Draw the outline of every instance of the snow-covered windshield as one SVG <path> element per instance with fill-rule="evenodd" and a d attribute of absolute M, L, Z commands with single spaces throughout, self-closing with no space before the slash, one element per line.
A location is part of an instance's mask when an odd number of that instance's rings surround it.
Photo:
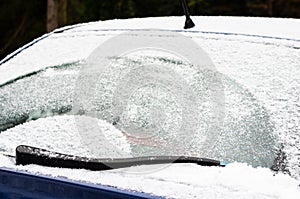
<path fill-rule="evenodd" d="M 199 33 L 187 33 L 209 56 L 217 70 L 196 70 L 195 65 L 166 53 L 131 52 L 127 55 L 107 58 L 112 63 L 102 76 L 90 101 L 85 99 L 78 104 L 78 81 L 84 68 L 88 63 L 87 59 L 50 66 L 36 72 L 5 83 L 0 86 L 0 106 L 1 110 L 0 121 L 0 146 L 2 151 L 13 152 L 17 145 L 24 144 L 48 149 L 64 153 L 86 156 L 109 157 L 120 157 L 154 155 L 183 155 L 205 157 L 230 162 L 245 162 L 255 166 L 271 167 L 277 161 L 286 161 L 291 172 L 297 173 L 296 159 L 300 157 L 293 150 L 299 151 L 293 140 L 299 140 L 297 133 L 299 116 L 299 79 L 295 74 L 299 74 L 299 64 L 300 56 L 299 49 L 279 42 L 275 39 L 255 39 L 245 36 Z M 173 70 L 191 86 L 197 97 L 197 101 L 187 94 L 179 99 L 173 91 L 180 90 L 182 85 L 179 81 L 174 85 L 167 80 L 164 84 L 158 83 L 141 84 L 141 79 L 155 76 L 169 80 L 173 78 L 169 69 Z M 221 89 L 222 93 L 216 101 L 221 104 L 212 104 L 220 107 L 219 113 L 222 118 L 220 124 L 211 113 L 211 92 Z M 188 119 L 181 117 L 187 105 L 189 109 Z M 115 83 L 129 73 L 130 77 L 121 84 Z M 103 35 L 99 32 L 91 37 L 107 37 L 105 30 Z M 94 136 L 100 130 L 105 139 Z M 98 128 L 90 124 L 90 119 L 98 124 Z M 288 160 L 277 159 L 282 153 Z M 169 68 L 157 71 L 157 66 Z M 89 148 L 96 142 L 99 148 Z M 136 66 L 141 64 L 149 67 L 140 67 L 136 70 Z M 206 135 L 212 132 L 217 136 Z M 84 93 L 84 89 L 79 90 Z"/>

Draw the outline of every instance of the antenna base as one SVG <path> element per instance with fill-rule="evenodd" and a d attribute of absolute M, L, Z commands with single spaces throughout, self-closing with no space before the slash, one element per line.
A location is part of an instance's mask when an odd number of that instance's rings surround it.
<path fill-rule="evenodd" d="M 189 29 L 195 27 L 195 25 L 191 18 L 187 18 L 185 22 L 184 30 L 185 29 Z"/>

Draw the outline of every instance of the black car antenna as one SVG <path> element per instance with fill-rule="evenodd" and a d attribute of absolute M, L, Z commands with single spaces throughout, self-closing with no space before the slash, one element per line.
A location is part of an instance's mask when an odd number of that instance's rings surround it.
<path fill-rule="evenodd" d="M 181 0 L 182 5 L 184 13 L 186 17 L 186 19 L 184 29 L 189 29 L 194 27 L 195 25 L 190 16 L 190 14 L 189 14 L 187 5 L 186 0 Z"/>

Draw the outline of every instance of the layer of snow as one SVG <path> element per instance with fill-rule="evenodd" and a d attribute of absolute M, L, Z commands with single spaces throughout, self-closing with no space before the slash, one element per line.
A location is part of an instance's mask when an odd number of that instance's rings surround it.
<path fill-rule="evenodd" d="M 245 164 L 237 163 L 230 164 L 224 168 L 214 167 L 203 167 L 191 164 L 171 165 L 166 165 L 162 170 L 161 165 L 157 166 L 142 166 L 108 171 L 96 172 L 84 170 L 80 170 L 56 168 L 48 168 L 35 165 L 21 166 L 15 166 L 12 160 L 4 156 L 0 155 L 0 162 L 7 168 L 11 168 L 22 171 L 28 171 L 32 173 L 46 175 L 78 181 L 112 186 L 124 189 L 149 193 L 170 198 L 218 198 L 222 199 L 241 198 L 246 198 L 269 199 L 273 198 L 282 199 L 298 199 L 300 196 L 300 191 L 299 182 L 286 175 L 280 174 L 275 175 L 269 170 L 265 168 L 253 168 Z"/>
<path fill-rule="evenodd" d="M 42 118 L 19 125 L 0 134 L 0 151 L 5 151 L 6 153 L 13 154 L 18 145 L 25 145 L 38 147 L 62 153 L 81 156 L 102 158 L 113 157 L 124 157 L 124 154 L 130 154 L 131 150 L 130 146 L 126 140 L 126 136 L 110 124 L 102 120 L 95 119 L 85 116 L 71 116 L 66 115 L 64 116 L 55 116 L 46 118 Z M 79 133 L 77 128 L 84 128 L 84 131 Z M 93 152 L 88 146 L 93 145 Z M 93 123 L 98 123 L 98 125 L 90 125 Z M 85 125 L 81 127 L 77 125 Z M 119 153 L 120 150 L 124 153 Z M 94 153 L 96 150 L 98 153 Z M 119 151 L 115 149 L 119 149 Z"/>
<path fill-rule="evenodd" d="M 46 38 L 33 45 L 33 46 L 17 55 L 11 60 L 1 65 L 0 70 L 1 77 L 0 84 L 1 85 L 18 77 L 25 75 L 34 71 L 38 71 L 50 66 L 54 66 L 86 59 L 96 47 L 116 34 L 129 30 L 146 29 L 157 29 L 179 31 L 183 33 L 191 33 L 188 31 L 183 31 L 181 26 L 184 22 L 184 17 L 166 17 L 164 18 L 150 18 L 140 19 L 114 20 L 99 22 L 95 22 L 74 26 L 74 29 L 66 30 L 65 32 L 56 34 L 51 33 L 44 36 Z M 296 40 L 300 40 L 299 20 L 295 19 L 278 19 L 239 17 L 194 17 L 193 19 L 197 25 L 191 32 L 200 33 L 210 32 L 221 33 L 231 33 L 239 35 L 244 35 L 242 34 L 257 36 L 275 37 Z M 112 35 L 107 33 L 114 30 L 118 31 Z"/>
<path fill-rule="evenodd" d="M 262 36 L 271 37 L 285 38 L 295 40 L 300 40 L 299 19 L 292 19 L 270 18 L 246 17 L 228 17 L 218 16 L 214 17 L 200 16 L 191 17 L 197 26 L 189 31 L 213 32 L 224 33 L 241 34 Z M 184 23 L 185 18 L 181 17 L 166 17 L 162 18 L 156 17 L 158 18 L 143 18 L 145 19 L 137 18 L 135 19 L 121 20 L 103 21 L 102 23 L 94 22 L 90 23 L 86 26 L 76 28 L 76 31 L 98 30 L 101 29 L 147 29 L 151 28 L 156 29 L 175 30 L 182 31 L 182 26 Z"/>
<path fill-rule="evenodd" d="M 142 166 L 106 171 L 91 171 L 79 169 L 70 169 L 43 167 L 38 165 L 16 166 L 13 159 L 3 156 L 0 152 L 0 159 L 1 167 L 22 171 L 26 171 L 34 174 L 62 178 L 82 182 L 112 186 L 128 190 L 136 191 L 173 198 L 269 198 L 296 199 L 300 197 L 300 189 L 296 180 L 284 174 L 275 174 L 267 168 L 254 168 L 245 164 L 237 163 L 231 163 L 224 168 L 216 167 L 204 167 L 191 164 Z M 66 115 L 43 118 L 23 124 L 8 130 L 0 134 L 0 143 L 1 149 L 7 153 L 13 154 L 16 146 L 22 144 L 45 148 L 55 151 L 76 155 L 101 157 L 101 154 L 94 154 L 80 142 L 82 138 L 76 130 L 75 119 L 91 120 L 85 116 L 68 116 Z M 119 149 L 130 153 L 130 149 L 122 133 L 109 124 L 104 121 L 99 120 L 98 123 L 99 130 L 105 135 L 105 140 L 123 148 Z M 99 145 L 99 149 L 103 152 L 102 157 L 120 157 L 105 145 Z M 94 135 L 95 129 L 87 128 L 87 135 L 90 134 Z M 100 136 L 97 140 L 99 144 L 104 136 Z"/>
<path fill-rule="evenodd" d="M 300 174 L 299 160 L 300 124 L 299 90 L 300 86 L 299 74 L 300 20 L 290 19 L 247 18 L 233 17 L 198 17 L 192 18 L 198 26 L 190 31 L 182 31 L 181 27 L 185 19 L 181 17 L 170 17 L 166 18 L 155 18 L 105 21 L 85 24 L 58 34 L 50 34 L 49 37 L 35 44 L 0 66 L 0 86 L 17 78 L 52 66 L 56 66 L 68 63 L 77 63 L 85 60 L 95 48 L 108 39 L 129 29 L 146 29 L 150 28 L 179 31 L 195 40 L 209 55 L 220 72 L 240 85 L 267 109 L 271 121 L 275 126 L 275 132 L 285 146 L 284 150 L 287 155 L 288 167 L 293 177 L 299 178 Z M 182 198 L 300 198 L 299 182 L 287 175 L 279 174 L 274 176 L 270 169 L 260 168 L 254 168 L 238 163 L 231 164 L 224 168 L 209 168 L 192 165 L 172 165 L 160 170 L 149 167 L 137 167 L 113 171 L 99 172 L 41 167 L 32 165 L 28 166 L 15 166 L 12 160 L 0 155 L 0 166 L 58 177 L 64 177 L 75 180 L 110 185 L 126 189 L 141 191 L 169 197 Z M 41 119 L 20 125 L 1 134 L 6 138 L 0 140 L 0 148 L 11 154 L 17 144 L 25 144 L 42 147 L 59 151 L 59 144 L 64 143 L 64 150 L 72 152 L 74 147 L 79 147 L 75 153 L 91 155 L 89 149 L 81 148 L 80 141 L 74 134 L 76 127 L 72 126 L 72 116 L 59 116 L 53 118 Z M 122 147 L 130 152 L 130 148 L 122 133 L 100 120 L 100 126 L 116 133 L 109 140 L 119 142 Z M 51 78 L 53 71 L 45 73 Z M 47 128 L 41 128 L 42 125 L 51 125 Z M 214 34 L 221 32 L 234 34 Z M 51 133 L 44 137 L 51 128 Z M 38 135 L 43 135 L 42 140 Z M 105 152 L 109 154 L 109 149 Z"/>
<path fill-rule="evenodd" d="M 132 151 L 134 156 L 149 155 L 185 155 L 211 158 L 229 162 L 237 161 L 249 163 L 253 166 L 272 167 L 275 158 L 276 136 L 273 135 L 273 128 L 267 112 L 257 99 L 241 85 L 226 76 L 210 73 L 206 70 L 200 71 L 195 66 L 182 62 L 177 58 L 160 55 L 143 55 L 118 58 L 108 69 L 97 86 L 97 92 L 92 91 L 94 97 L 85 99 L 80 112 L 91 113 L 109 122 L 118 121 L 118 128 L 126 129 L 131 121 L 143 127 L 130 132 L 139 136 L 147 136 L 147 133 L 141 134 L 141 130 L 151 129 L 148 133 L 156 141 L 143 141 L 149 147 L 135 146 Z M 76 109 L 73 104 L 77 102 L 73 92 L 86 89 L 74 88 L 81 64 L 66 66 L 62 65 L 55 69 L 51 68 L 32 76 L 21 79 L 0 89 L 1 93 L 7 96 L 5 100 L 1 100 L 4 109 L 0 118 L 1 124 L 18 124 L 24 122 L 24 117 L 28 121 L 42 117 L 47 117 L 68 112 L 71 108 Z M 182 90 L 183 80 L 170 78 L 170 70 L 158 70 L 159 74 L 155 72 L 157 68 L 152 68 L 140 70 L 139 75 L 132 75 L 132 84 L 120 84 L 126 88 L 117 89 L 119 77 L 141 64 L 150 64 L 173 69 L 192 85 L 193 91 L 198 97 L 194 98 L 186 92 L 181 99 L 181 105 L 176 103 L 177 97 L 172 94 Z M 214 75 L 218 75 L 222 82 L 213 87 L 223 91 L 226 99 L 225 106 L 226 115 L 221 129 L 212 127 L 208 130 L 212 123 L 212 117 L 209 113 L 211 108 L 210 97 L 205 86 L 209 81 L 215 81 Z M 116 94 L 113 90 L 118 90 L 121 94 L 136 90 L 131 95 L 125 114 L 119 114 L 112 109 L 116 106 L 111 104 Z M 162 82 L 164 87 L 151 84 L 140 87 L 143 83 L 137 83 L 144 79 L 142 73 L 157 78 L 158 76 L 167 81 Z M 181 115 L 182 104 L 189 110 L 182 129 Z M 161 111 L 156 111 L 154 120 L 150 121 L 152 114 L 152 107 L 160 107 Z M 52 131 L 51 125 L 47 125 L 42 132 Z M 63 150 L 64 146 L 53 142 L 58 150 Z M 9 128 L 5 125 L 0 125 L 0 131 Z M 7 133 L 3 133 L 2 139 L 5 143 Z M 189 108 L 196 103 L 199 108 Z M 216 44 L 209 40 L 210 47 Z M 164 88 L 172 88 L 171 93 Z M 82 126 L 78 131 L 85 132 Z M 167 84 L 170 82 L 179 82 L 176 84 Z M 138 90 L 131 86 L 138 85 Z M 90 80 L 85 78 L 83 82 L 87 82 Z M 158 125 L 161 121 L 165 121 L 162 125 Z M 127 99 L 118 101 L 123 103 Z M 33 144 L 39 140 L 35 138 Z M 184 132 L 193 132 L 188 135 Z M 21 97 L 18 93 L 22 93 Z"/>

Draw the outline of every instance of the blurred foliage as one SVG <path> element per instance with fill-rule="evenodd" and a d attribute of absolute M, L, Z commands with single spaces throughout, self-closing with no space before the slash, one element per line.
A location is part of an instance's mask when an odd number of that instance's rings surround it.
<path fill-rule="evenodd" d="M 93 0 L 69 0 L 68 5 L 68 9 L 69 23 L 88 22 L 86 21 L 104 20 L 118 18 L 144 17 L 157 16 L 163 16 L 178 15 L 182 14 L 181 5 L 179 0 L 142 0 L 103 0 L 99 1 Z"/>
<path fill-rule="evenodd" d="M 45 33 L 46 27 L 46 8 L 47 2 L 42 0 L 10 0 L 12 1 L 4 0 L 0 0 L 0 55 L 0 59 L 4 58 L 4 56 L 25 44 L 31 41 L 32 39 Z"/>
<path fill-rule="evenodd" d="M 68 0 L 67 5 L 67 24 L 72 24 L 85 22 L 118 18 L 147 17 L 160 16 L 176 16 L 183 15 L 180 0 Z M 47 0 L 0 0 L 0 24 L 1 28 L 0 43 L 0 60 L 9 53 L 33 39 L 40 36 L 46 32 L 46 24 Z M 239 16 L 264 16 L 287 17 L 300 17 L 300 0 L 187 0 L 191 15 L 216 15 Z"/>

